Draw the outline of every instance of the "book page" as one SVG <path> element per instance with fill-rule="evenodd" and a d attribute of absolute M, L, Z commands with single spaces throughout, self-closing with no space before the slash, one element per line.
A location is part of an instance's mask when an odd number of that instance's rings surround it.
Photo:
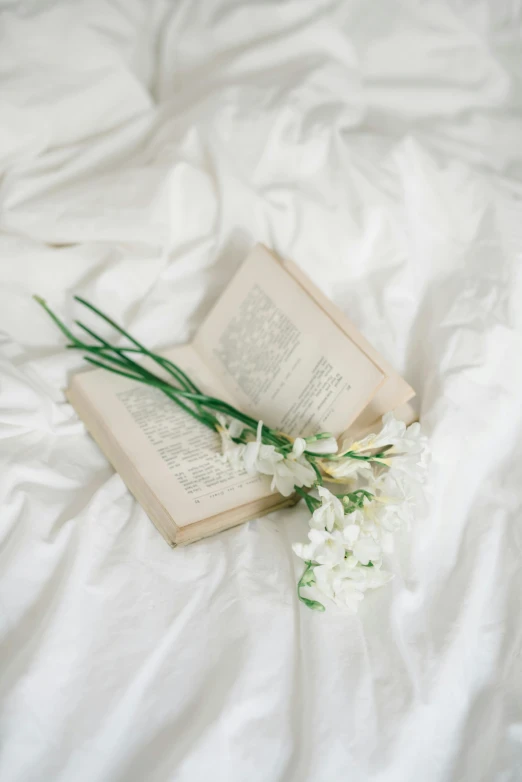
<path fill-rule="evenodd" d="M 205 363 L 239 404 L 244 411 L 294 436 L 329 431 L 337 436 L 343 432 L 368 403 L 385 379 L 385 375 L 376 364 L 328 315 L 265 248 L 257 245 L 242 266 L 200 329 L 193 344 Z"/>
<path fill-rule="evenodd" d="M 379 367 L 386 377 L 385 381 L 368 404 L 343 435 L 350 436 L 380 424 L 380 420 L 384 414 L 390 411 L 399 409 L 415 396 L 415 391 L 399 374 L 391 365 L 365 338 L 343 312 L 330 301 L 292 261 L 284 260 L 282 264 L 294 278 L 324 311 L 331 316 L 341 328 Z M 411 418 L 411 413 L 407 412 L 405 418 Z"/>
<path fill-rule="evenodd" d="M 221 445 L 220 436 L 193 418 L 159 390 L 133 380 L 100 369 L 75 375 L 71 385 L 80 392 L 101 425 L 109 430 L 147 484 L 177 525 L 181 527 L 270 495 L 269 481 L 266 476 L 250 476 L 245 472 L 237 473 L 220 461 Z M 227 392 L 209 372 L 191 346 L 182 346 L 162 353 L 174 361 L 206 392 L 231 401 Z M 152 362 L 149 367 L 157 374 L 162 373 Z"/>

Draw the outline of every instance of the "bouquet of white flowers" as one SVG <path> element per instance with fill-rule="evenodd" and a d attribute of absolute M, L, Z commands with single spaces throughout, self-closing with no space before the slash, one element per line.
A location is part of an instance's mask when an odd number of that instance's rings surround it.
<path fill-rule="evenodd" d="M 408 427 L 391 413 L 384 416 L 382 430 L 356 442 L 344 442 L 340 448 L 333 434 L 325 432 L 306 437 L 292 437 L 255 419 L 222 400 L 203 393 L 178 365 L 145 347 L 104 313 L 79 296 L 77 300 L 131 343 L 127 346 L 113 345 L 79 320 L 75 323 L 92 341 L 77 337 L 52 311 L 42 298 L 35 297 L 69 341 L 66 347 L 86 352 L 86 361 L 96 366 L 158 389 L 188 414 L 220 434 L 222 441 L 222 454 L 218 456 L 237 470 L 244 469 L 247 473 L 271 475 L 273 488 L 285 497 L 297 493 L 305 502 L 311 514 L 307 543 L 294 543 L 293 550 L 305 563 L 305 569 L 297 585 L 298 598 L 312 610 L 324 611 L 324 605 L 312 595 L 314 590 L 352 611 L 356 610 L 366 591 L 385 584 L 393 576 L 382 568 L 383 556 L 393 549 L 393 533 L 410 522 L 418 495 L 418 489 L 426 474 L 427 444 L 417 422 Z M 155 365 L 161 373 L 152 370 Z"/>

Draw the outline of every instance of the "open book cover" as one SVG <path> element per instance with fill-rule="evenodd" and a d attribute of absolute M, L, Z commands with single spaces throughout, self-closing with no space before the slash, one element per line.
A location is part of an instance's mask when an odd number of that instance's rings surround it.
<path fill-rule="evenodd" d="M 293 263 L 279 260 L 261 244 L 254 248 L 210 312 L 191 343 L 165 351 L 164 355 L 179 364 L 206 393 L 225 399 L 248 414 L 295 437 L 328 430 L 341 439 L 347 435 L 359 435 L 376 426 L 384 413 L 392 410 L 408 424 L 416 418 L 409 402 L 415 393 L 345 317 Z M 66 395 L 110 462 L 170 545 L 186 544 L 294 502 L 270 490 L 270 477 L 236 472 L 220 459 L 221 437 L 193 419 L 158 390 L 130 379 L 98 369 L 75 374 Z"/>

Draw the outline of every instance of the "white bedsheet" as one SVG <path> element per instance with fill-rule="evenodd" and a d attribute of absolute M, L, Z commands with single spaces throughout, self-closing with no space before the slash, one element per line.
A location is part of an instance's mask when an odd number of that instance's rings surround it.
<path fill-rule="evenodd" d="M 0 18 L 0 235 L 1 669 L 1 782 L 402 782 L 516 782 L 522 778 L 521 464 L 522 20 L 520 4 L 505 2 L 350 2 L 217 0 L 174 2 L 80 0 L 7 4 Z M 424 426 L 433 446 L 430 510 L 401 541 L 391 565 L 397 575 L 391 586 L 368 596 L 358 616 L 311 613 L 296 603 L 295 584 L 300 567 L 289 546 L 307 523 L 303 508 L 278 513 L 182 550 L 170 551 L 96 448 L 61 394 L 69 372 L 82 365 L 29 296 L 38 291 L 68 318 L 74 317 L 73 292 L 97 302 L 153 346 L 186 341 L 255 240 L 296 261 L 418 389 Z"/>

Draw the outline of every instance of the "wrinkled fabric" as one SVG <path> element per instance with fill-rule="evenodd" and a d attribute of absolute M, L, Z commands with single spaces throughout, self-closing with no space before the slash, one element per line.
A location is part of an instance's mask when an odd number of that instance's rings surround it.
<path fill-rule="evenodd" d="M 522 155 L 520 5 L 506 2 L 344 2 L 219 0 L 195 2 L 81 0 L 74 2 L 5 3 L 0 19 L 0 434 L 1 780 L 8 782 L 337 782 L 515 782 L 522 778 L 521 608 L 522 320 Z M 180 550 L 170 550 L 103 457 L 62 395 L 69 374 L 83 364 L 29 296 L 37 291 L 68 319 L 81 316 L 73 292 L 94 301 L 154 347 L 188 340 L 249 249 L 258 240 L 296 262 L 418 390 L 423 428 L 431 437 L 430 501 L 387 565 L 397 574 L 390 585 L 367 596 L 355 618 L 332 607 L 322 616 L 297 604 L 295 585 L 301 566 L 290 545 L 306 537 L 307 511 L 298 505 Z"/>

